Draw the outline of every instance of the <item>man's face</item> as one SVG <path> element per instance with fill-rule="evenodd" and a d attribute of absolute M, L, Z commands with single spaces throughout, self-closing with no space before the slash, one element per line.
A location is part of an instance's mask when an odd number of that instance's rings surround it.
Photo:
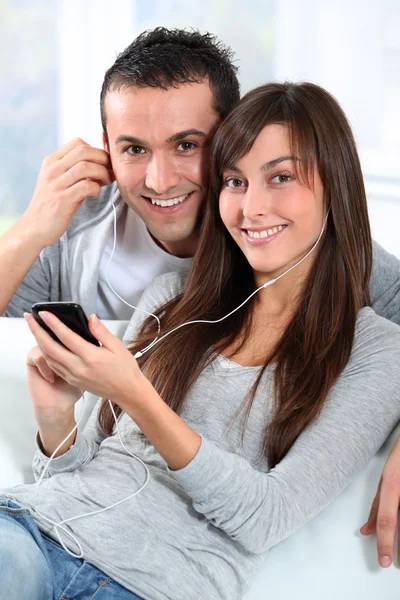
<path fill-rule="evenodd" d="M 213 94 L 207 82 L 183 85 L 165 90 L 158 88 L 130 88 L 109 92 L 105 99 L 106 124 L 109 141 L 109 151 L 113 169 L 122 198 L 140 217 L 155 240 L 170 253 L 179 256 L 192 256 L 197 242 L 201 207 L 206 191 L 210 144 L 220 121 L 220 117 L 213 108 Z"/>

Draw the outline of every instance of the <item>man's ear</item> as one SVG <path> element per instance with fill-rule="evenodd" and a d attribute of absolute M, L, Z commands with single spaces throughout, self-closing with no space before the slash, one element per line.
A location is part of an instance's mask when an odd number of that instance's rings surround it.
<path fill-rule="evenodd" d="M 104 131 L 103 130 L 102 135 L 103 148 L 107 153 L 111 153 L 109 151 L 109 148 L 106 136 Z"/>

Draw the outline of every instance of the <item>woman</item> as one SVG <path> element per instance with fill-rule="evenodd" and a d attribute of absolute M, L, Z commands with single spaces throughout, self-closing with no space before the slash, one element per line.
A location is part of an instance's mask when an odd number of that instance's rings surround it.
<path fill-rule="evenodd" d="M 368 283 L 371 265 L 371 243 L 363 181 L 353 137 L 342 110 L 328 93 L 313 84 L 268 84 L 247 94 L 222 125 L 213 143 L 213 165 L 200 247 L 186 284 L 179 275 L 161 276 L 145 292 L 139 308 L 155 312 L 161 321 L 160 341 L 144 352 L 158 334 L 156 320 L 134 313 L 128 335 L 135 339 L 129 351 L 92 316 L 90 329 L 103 347 L 90 346 L 46 312 L 43 317 L 66 347 L 57 344 L 28 316 L 28 321 L 40 347 L 28 357 L 29 380 L 41 444 L 34 462 L 35 476 L 46 476 L 38 489 L 24 485 L 4 492 L 8 523 L 24 518 L 24 550 L 28 534 L 36 540 L 35 572 L 42 578 L 35 598 L 70 597 L 84 591 L 105 598 L 183 599 L 240 599 L 268 549 L 300 528 L 344 488 L 382 444 L 400 417 L 400 329 L 368 309 Z M 80 394 L 79 387 L 113 401 L 103 400 L 84 432 L 61 443 L 74 426 L 73 407 Z M 111 405 L 119 417 L 118 427 L 126 449 L 144 463 L 135 462 L 122 448 L 115 430 Z M 184 322 L 217 320 L 215 324 L 195 323 L 180 327 Z M 54 543 L 59 539 L 73 556 Z M 250 296 L 249 302 L 223 320 Z M 56 457 L 49 465 L 47 456 L 55 452 Z M 46 579 L 49 590 L 39 592 Z"/>

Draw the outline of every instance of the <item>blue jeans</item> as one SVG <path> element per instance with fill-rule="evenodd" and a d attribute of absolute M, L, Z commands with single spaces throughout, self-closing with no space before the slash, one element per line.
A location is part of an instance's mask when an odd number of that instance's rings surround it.
<path fill-rule="evenodd" d="M 114 581 L 100 570 L 83 560 L 72 557 L 59 545 L 42 534 L 28 511 L 9 500 L 0 497 L 0 598 L 10 600 L 92 600 L 143 600 Z"/>

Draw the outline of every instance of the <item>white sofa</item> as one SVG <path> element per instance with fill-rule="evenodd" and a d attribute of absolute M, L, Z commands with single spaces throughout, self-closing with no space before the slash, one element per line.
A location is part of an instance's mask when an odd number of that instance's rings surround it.
<path fill-rule="evenodd" d="M 395 565 L 385 571 L 377 565 L 375 537 L 365 538 L 357 531 L 367 516 L 386 457 L 395 438 L 400 432 L 398 427 L 379 453 L 353 483 L 318 516 L 300 531 L 271 550 L 260 573 L 245 596 L 245 600 L 398 600 L 400 596 L 400 574 Z M 35 424 L 33 419 L 30 400 L 27 390 L 25 372 L 25 357 L 34 340 L 24 320 L 0 318 L 0 399 L 2 406 L 2 424 L 0 436 L 0 488 L 32 480 L 30 465 L 34 449 Z M 117 335 L 122 336 L 126 322 L 104 322 Z"/>

